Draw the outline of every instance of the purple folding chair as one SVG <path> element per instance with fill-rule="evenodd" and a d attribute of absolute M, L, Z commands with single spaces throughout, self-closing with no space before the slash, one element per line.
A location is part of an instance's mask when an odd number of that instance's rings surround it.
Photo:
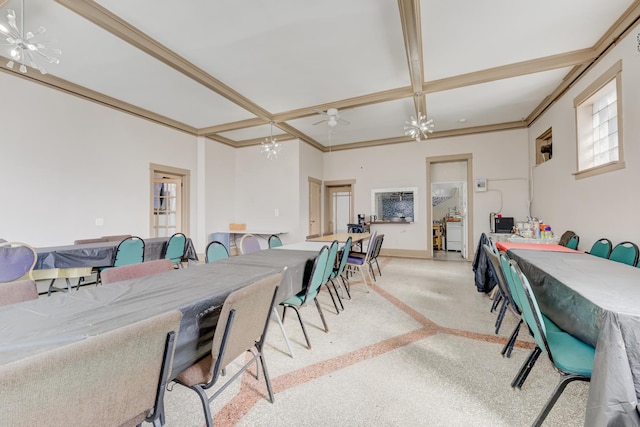
<path fill-rule="evenodd" d="M 12 282 L 21 279 L 29 279 L 33 280 L 32 271 L 35 265 L 37 259 L 37 255 L 34 249 L 30 246 L 24 243 L 16 242 L 6 242 L 0 244 L 0 283 Z"/>

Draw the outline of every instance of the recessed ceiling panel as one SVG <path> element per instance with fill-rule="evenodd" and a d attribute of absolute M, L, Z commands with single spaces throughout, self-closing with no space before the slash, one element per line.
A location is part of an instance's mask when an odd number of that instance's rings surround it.
<path fill-rule="evenodd" d="M 421 2 L 423 49 L 425 69 L 425 80 L 430 81 L 509 64 L 593 47 L 598 40 L 634 1 L 630 0 L 545 0 L 530 2 L 507 0 L 474 0 L 448 1 L 430 0 Z"/>
<path fill-rule="evenodd" d="M 388 102 L 339 111 L 340 117 L 348 121 L 350 125 L 340 124 L 332 128 L 325 122 L 313 125 L 324 118 L 320 116 L 313 116 L 288 122 L 292 126 L 296 128 L 325 146 L 336 145 L 383 139 L 400 137 L 404 136 L 404 128 L 405 122 L 413 114 L 413 99 L 403 99 Z"/>
<path fill-rule="evenodd" d="M 426 99 L 428 116 L 434 119 L 435 131 L 440 131 L 512 122 L 526 119 L 531 112 L 549 95 L 559 86 L 564 76 L 569 72 L 569 68 L 507 79 L 435 93 L 427 95 Z"/>
<path fill-rule="evenodd" d="M 397 3 L 392 1 L 352 0 L 348 1 L 332 0 L 317 2 L 286 0 L 263 2 L 221 1 L 209 2 L 178 2 L 147 0 L 132 1 L 100 0 L 101 4 L 128 22 L 192 62 L 268 111 L 276 113 L 410 85 Z"/>
<path fill-rule="evenodd" d="M 41 25 L 46 28 L 46 39 L 51 40 L 51 45 L 61 49 L 60 64 L 47 64 L 46 69 L 51 74 L 84 87 L 197 128 L 255 117 L 219 95 L 157 60 L 144 53 L 57 3 L 41 0 L 29 0 L 25 5 L 25 26 L 28 31 L 34 31 Z M 19 2 L 11 0 L 16 3 L 16 11 L 20 11 Z"/>

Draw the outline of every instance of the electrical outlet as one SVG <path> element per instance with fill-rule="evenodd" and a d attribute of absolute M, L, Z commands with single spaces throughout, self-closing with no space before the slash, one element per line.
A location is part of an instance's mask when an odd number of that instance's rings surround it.
<path fill-rule="evenodd" d="M 279 217 L 279 209 L 277 208 L 275 208 L 274 213 L 275 217 Z"/>
<path fill-rule="evenodd" d="M 98 226 L 103 226 L 104 224 L 104 218 L 96 218 L 95 221 L 95 225 Z"/>

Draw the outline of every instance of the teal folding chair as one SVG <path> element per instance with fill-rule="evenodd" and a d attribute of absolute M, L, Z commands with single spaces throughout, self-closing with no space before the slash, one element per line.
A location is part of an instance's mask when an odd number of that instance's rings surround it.
<path fill-rule="evenodd" d="M 182 233 L 174 233 L 169 239 L 166 245 L 164 250 L 164 254 L 162 258 L 170 259 L 173 263 L 176 268 L 182 268 L 182 261 L 185 254 L 187 240 L 185 235 Z"/>
<path fill-rule="evenodd" d="M 579 242 L 579 236 L 577 235 L 573 235 L 569 240 L 566 246 L 567 248 L 577 250 Z"/>
<path fill-rule="evenodd" d="M 514 311 L 520 319 L 502 350 L 501 354 L 509 358 L 515 345 L 519 332 L 521 326 L 524 321 L 522 317 L 522 309 L 521 296 L 518 288 L 512 276 L 510 264 L 510 260 L 505 253 L 499 252 L 500 267 L 500 271 L 503 275 L 507 288 L 512 300 Z M 560 331 L 560 329 L 549 319 L 542 313 L 542 317 L 547 331 Z"/>
<path fill-rule="evenodd" d="M 612 250 L 612 244 L 610 240 L 605 238 L 601 238 L 593 244 L 589 252 L 588 253 L 595 256 L 603 258 L 609 258 Z"/>
<path fill-rule="evenodd" d="M 541 425 L 568 384 L 574 381 L 590 381 L 592 373 L 595 354 L 595 349 L 565 331 L 551 331 L 547 330 L 534 294 L 528 281 L 515 262 L 510 261 L 510 267 L 513 279 L 520 291 L 524 319 L 531 330 L 536 341 L 536 345 L 523 365 L 514 380 L 516 387 L 520 388 L 540 354 L 546 353 L 555 368 L 562 376 L 561 381 L 557 386 L 534 422 L 533 426 L 537 427 Z"/>
<path fill-rule="evenodd" d="M 311 344 L 309 340 L 307 332 L 301 317 L 299 309 L 306 306 L 312 302 L 314 302 L 322 321 L 324 327 L 324 331 L 328 332 L 329 330 L 320 305 L 317 300 L 317 296 L 322 285 L 329 255 L 329 248 L 325 245 L 319 252 L 315 260 L 311 273 L 310 278 L 305 289 L 296 295 L 280 303 L 283 307 L 283 313 L 282 320 L 284 321 L 287 309 L 292 308 L 296 313 L 304 335 L 307 344 L 307 348 L 311 349 Z"/>
<path fill-rule="evenodd" d="M 271 235 L 268 240 L 268 244 L 269 248 L 273 248 L 282 246 L 283 244 L 280 238 L 276 235 Z"/>
<path fill-rule="evenodd" d="M 205 262 L 210 263 L 222 259 L 229 257 L 229 253 L 227 249 L 223 243 L 214 240 L 207 245 L 205 252 Z"/>
<path fill-rule="evenodd" d="M 337 281 L 338 277 L 342 286 L 345 290 L 349 299 L 351 299 L 349 285 L 348 280 L 346 276 L 345 271 L 347 260 L 349 256 L 352 244 L 352 238 L 348 237 L 342 249 L 340 256 L 340 262 L 338 266 L 334 268 L 330 278 L 331 282 Z"/>
<path fill-rule="evenodd" d="M 144 251 L 145 247 L 144 240 L 136 236 L 131 236 L 124 239 L 118 244 L 114 253 L 112 264 L 109 266 L 98 268 L 96 284 L 101 283 L 101 272 L 108 268 L 134 264 L 144 262 Z"/>
<path fill-rule="evenodd" d="M 610 260 L 622 263 L 633 266 L 637 266 L 639 255 L 639 249 L 637 245 L 632 242 L 626 241 L 618 244 L 614 247 L 609 257 Z"/>

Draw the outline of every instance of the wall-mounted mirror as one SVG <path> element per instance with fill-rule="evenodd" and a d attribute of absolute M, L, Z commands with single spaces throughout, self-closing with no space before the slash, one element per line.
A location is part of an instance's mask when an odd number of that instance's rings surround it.
<path fill-rule="evenodd" d="M 417 215 L 417 205 L 416 201 L 417 187 L 405 187 L 401 188 L 372 189 L 372 205 L 371 210 L 376 222 L 415 222 Z"/>

